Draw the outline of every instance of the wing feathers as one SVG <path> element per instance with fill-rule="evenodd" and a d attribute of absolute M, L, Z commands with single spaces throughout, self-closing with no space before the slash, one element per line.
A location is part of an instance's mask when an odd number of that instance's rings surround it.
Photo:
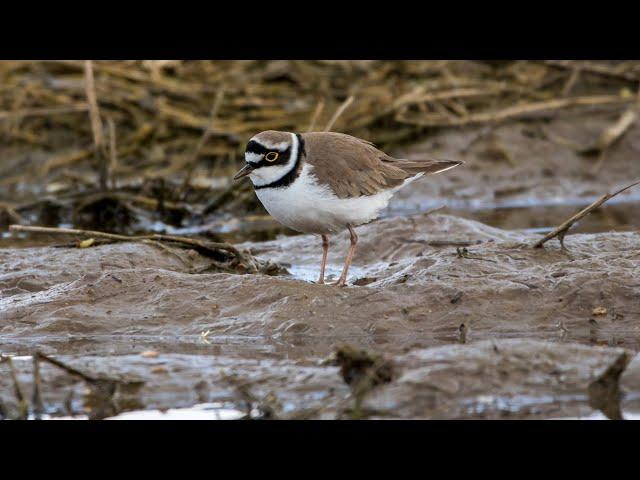
<path fill-rule="evenodd" d="M 464 163 L 460 161 L 440 160 L 424 160 L 420 161 L 408 160 L 396 160 L 395 165 L 396 165 L 403 170 L 409 173 L 416 174 L 422 172 L 426 174 L 436 174 L 451 169 Z"/>
<path fill-rule="evenodd" d="M 378 149 L 371 143 L 348 135 L 332 132 L 311 132 L 302 134 L 304 140 L 306 155 L 303 160 L 313 166 L 313 172 L 319 182 L 328 185 L 338 198 L 358 197 L 364 195 L 373 195 L 382 191 L 401 185 L 404 180 L 419 173 L 434 174 L 462 164 L 458 161 L 411 160 L 394 159 Z"/>

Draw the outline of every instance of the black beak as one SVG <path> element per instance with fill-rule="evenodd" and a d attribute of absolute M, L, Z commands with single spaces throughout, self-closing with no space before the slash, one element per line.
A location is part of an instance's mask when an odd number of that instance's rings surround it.
<path fill-rule="evenodd" d="M 237 180 L 249 174 L 256 168 L 247 162 L 244 167 L 236 173 L 234 177 L 232 179 Z"/>

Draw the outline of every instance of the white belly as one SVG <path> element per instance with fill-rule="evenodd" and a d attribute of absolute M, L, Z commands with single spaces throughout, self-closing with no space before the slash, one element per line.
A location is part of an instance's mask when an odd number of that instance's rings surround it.
<path fill-rule="evenodd" d="M 328 186 L 320 186 L 311 172 L 312 168 L 309 164 L 305 164 L 298 178 L 289 187 L 279 188 L 268 188 L 256 190 L 256 194 L 265 208 L 277 221 L 290 228 L 305 233 L 327 234 L 339 232 L 347 228 L 347 224 L 355 226 L 368 222 L 378 217 L 381 211 L 385 208 L 396 189 L 384 191 L 374 195 L 354 198 L 341 199 L 334 195 Z"/>

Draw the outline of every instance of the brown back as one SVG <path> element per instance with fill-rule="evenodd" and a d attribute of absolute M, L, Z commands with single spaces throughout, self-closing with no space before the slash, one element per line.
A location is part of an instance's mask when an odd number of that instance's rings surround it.
<path fill-rule="evenodd" d="M 311 132 L 302 134 L 305 145 L 306 157 L 303 159 L 314 167 L 313 172 L 321 183 L 329 185 L 335 195 L 341 198 L 357 197 L 365 195 L 371 195 L 401 185 L 404 180 L 422 172 L 427 173 L 436 173 L 460 164 L 462 162 L 427 160 L 402 160 L 391 157 L 379 150 L 370 142 L 346 134 L 331 132 Z"/>

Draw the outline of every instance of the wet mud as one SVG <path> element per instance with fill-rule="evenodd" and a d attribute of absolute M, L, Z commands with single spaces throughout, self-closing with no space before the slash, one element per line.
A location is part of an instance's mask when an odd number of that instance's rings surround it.
<path fill-rule="evenodd" d="M 238 245 L 249 253 L 287 267 L 289 273 L 278 275 L 215 273 L 196 274 L 171 253 L 146 244 L 120 243 L 84 248 L 30 248 L 1 250 L 0 346 L 5 354 L 30 355 L 38 349 L 48 354 L 60 354 L 78 368 L 144 382 L 132 407 L 171 408 L 210 402 L 235 402 L 220 385 L 228 375 L 248 386 L 253 403 L 259 404 L 268 397 L 287 411 L 270 415 L 334 418 L 346 415 L 395 417 L 448 418 L 587 414 L 591 408 L 589 387 L 613 364 L 615 381 L 640 345 L 640 235 L 630 232 L 569 235 L 564 252 L 554 239 L 544 249 L 532 249 L 537 234 L 500 230 L 474 221 L 436 213 L 384 219 L 362 227 L 349 287 L 343 288 L 315 284 L 319 252 L 318 239 L 312 236 L 284 237 L 275 241 Z M 374 385 L 355 409 L 350 403 L 357 397 L 329 358 L 344 344 L 384 353 L 399 371 L 384 385 Z M 336 276 L 349 241 L 344 234 L 332 238 L 328 273 Z M 577 377 L 566 384 L 568 402 L 551 382 L 568 364 L 574 362 Z M 48 373 L 54 366 L 42 367 L 43 387 L 64 383 L 65 372 Z M 523 348 L 522 352 L 492 363 L 494 344 L 498 351 Z M 495 372 L 476 375 L 489 366 L 463 367 L 468 362 L 487 362 Z M 51 388 L 53 396 L 46 403 L 60 406 L 60 389 Z M 209 394 L 198 397 L 196 385 L 204 381 Z M 429 371 L 441 371 L 440 361 L 452 368 L 430 377 Z M 139 355 L 149 349 L 160 353 L 152 359 Z M 538 356 L 544 369 L 535 368 L 530 359 Z M 30 362 L 21 374 L 28 386 Z M 537 340 L 514 344 L 513 337 Z M 434 396 L 430 386 L 446 393 Z M 196 253 L 193 262 L 207 262 Z M 429 377 L 415 381 L 415 374 Z M 597 369 L 589 364 L 602 360 Z"/>
<path fill-rule="evenodd" d="M 598 197 L 640 178 L 640 163 L 634 160 L 640 147 L 640 127 L 637 123 L 601 157 L 581 153 L 620 113 L 602 109 L 577 117 L 566 113 L 532 121 L 431 131 L 419 143 L 394 151 L 395 156 L 464 159 L 466 167 L 413 183 L 396 195 L 383 219 L 357 229 L 360 239 L 346 289 L 316 284 L 321 253 L 319 238 L 293 234 L 263 215 L 204 217 L 195 223 L 153 224 L 171 234 L 200 235 L 207 233 L 233 242 L 248 254 L 283 267 L 273 275 L 220 272 L 211 267 L 210 259 L 195 251 L 174 252 L 143 243 L 110 243 L 78 249 L 69 238 L 2 234 L 0 253 L 0 399 L 0 415 L 11 419 L 22 415 L 11 370 L 29 404 L 28 416 L 91 418 L 142 418 L 147 414 L 205 418 L 505 418 L 630 417 L 640 409 L 640 286 L 640 197 L 637 188 L 615 198 L 577 224 L 565 239 L 565 251 L 555 238 L 540 249 L 530 248 L 540 236 Z M 330 238 L 328 277 L 337 278 L 348 247 L 347 233 Z M 112 386 L 105 391 L 60 367 L 41 360 L 35 376 L 33 357 L 39 351 Z M 34 411 L 33 390 L 40 392 L 42 408 Z M 5 224 L 17 221 L 5 210 Z"/>
<path fill-rule="evenodd" d="M 640 145 L 640 126 L 636 122 L 621 139 L 600 156 L 583 152 L 619 117 L 619 112 L 604 109 L 581 114 L 568 112 L 534 120 L 434 132 L 426 140 L 394 151 L 396 157 L 452 159 L 465 161 L 465 166 L 431 178 L 427 181 L 414 182 L 397 193 L 391 203 L 391 212 L 404 212 L 421 211 L 443 205 L 458 212 L 485 212 L 489 209 L 506 210 L 525 207 L 534 208 L 526 218 L 530 221 L 539 215 L 543 207 L 576 206 L 589 203 L 604 193 L 614 190 L 640 177 L 640 162 L 635 161 Z M 617 202 L 639 202 L 640 194 L 637 190 L 619 198 Z M 629 208 L 630 223 L 637 228 L 640 213 Z M 511 228 L 509 224 L 492 224 L 499 227 Z"/>

